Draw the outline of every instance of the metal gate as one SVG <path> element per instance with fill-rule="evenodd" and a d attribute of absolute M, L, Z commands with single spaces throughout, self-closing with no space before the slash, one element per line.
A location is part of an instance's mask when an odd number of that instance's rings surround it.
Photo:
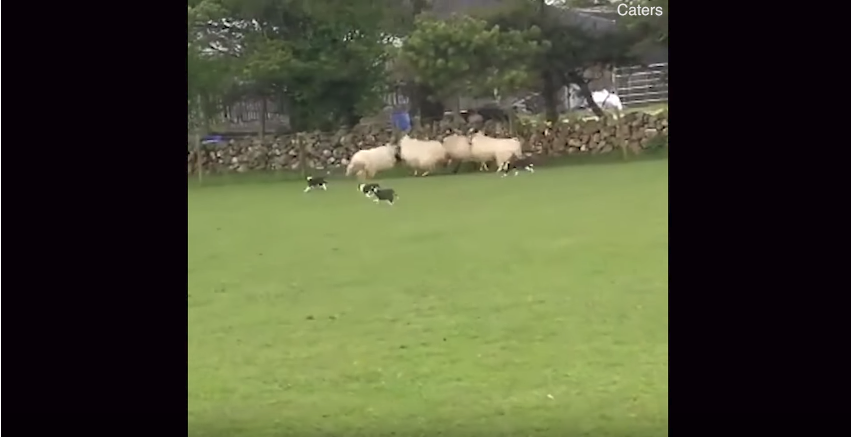
<path fill-rule="evenodd" d="M 668 101 L 668 63 L 659 63 L 646 66 L 619 67 L 613 70 L 613 81 L 619 97 L 625 107 L 640 106 Z"/>

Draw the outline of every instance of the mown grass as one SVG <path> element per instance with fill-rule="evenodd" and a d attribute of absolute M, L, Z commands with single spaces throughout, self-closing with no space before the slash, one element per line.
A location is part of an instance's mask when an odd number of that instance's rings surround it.
<path fill-rule="evenodd" d="M 241 184 L 278 183 L 284 182 L 303 181 L 302 172 L 297 170 L 282 170 L 278 171 L 256 171 L 241 173 L 205 174 L 200 181 L 197 175 L 188 175 L 188 184 L 190 188 L 227 186 Z M 582 153 L 557 157 L 539 157 L 536 164 L 536 168 L 598 165 L 606 165 L 616 163 L 623 163 L 624 159 L 621 153 L 616 151 L 611 153 L 603 154 Z M 629 155 L 628 162 L 637 162 L 663 160 L 668 158 L 668 148 L 658 148 L 653 150 L 646 150 L 640 155 Z M 336 167 L 319 170 L 315 169 L 308 170 L 307 175 L 322 176 L 330 180 L 346 180 L 344 167 Z M 392 179 L 412 177 L 413 169 L 401 164 L 390 170 L 380 173 L 380 179 Z M 438 168 L 429 178 L 444 176 L 457 177 L 452 172 L 452 168 Z M 465 163 L 458 174 L 471 173 L 478 173 L 477 166 L 471 163 Z M 490 163 L 490 168 L 494 170 L 494 163 Z"/>
<path fill-rule="evenodd" d="M 396 206 L 372 203 L 356 192 L 355 181 L 332 181 L 327 192 L 302 193 L 302 183 L 252 183 L 188 189 L 188 435 L 210 437 L 310 435 L 347 436 L 409 435 L 508 436 L 667 436 L 667 160 L 622 164 L 551 168 L 504 179 L 488 174 L 384 180 L 401 194 Z"/>

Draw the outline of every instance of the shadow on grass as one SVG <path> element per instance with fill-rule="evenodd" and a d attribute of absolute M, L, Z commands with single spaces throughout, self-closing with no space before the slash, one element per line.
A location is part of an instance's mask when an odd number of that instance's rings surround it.
<path fill-rule="evenodd" d="M 636 162 L 668 159 L 668 147 L 644 152 L 637 156 L 631 156 L 625 160 L 619 152 L 597 155 L 585 153 L 552 158 L 543 158 L 536 162 L 536 168 L 548 168 L 585 165 L 625 165 Z M 282 171 L 256 171 L 252 172 L 204 175 L 203 181 L 199 181 L 197 175 L 189 176 L 188 181 L 189 188 L 198 188 L 240 184 L 276 183 L 285 182 L 303 182 L 303 174 L 298 171 L 284 170 Z M 411 168 L 400 165 L 393 169 L 380 173 L 380 179 L 395 179 L 413 177 Z M 346 179 L 344 167 L 335 169 L 315 170 L 306 174 L 326 177 L 329 181 Z M 458 174 L 476 173 L 476 165 L 468 163 L 463 166 Z M 443 168 L 428 176 L 430 177 L 453 176 L 452 170 Z M 348 179 L 354 180 L 354 176 Z"/>

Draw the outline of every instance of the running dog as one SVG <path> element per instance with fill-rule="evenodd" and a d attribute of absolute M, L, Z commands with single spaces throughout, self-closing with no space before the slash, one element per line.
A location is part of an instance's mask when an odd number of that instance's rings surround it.
<path fill-rule="evenodd" d="M 305 193 L 312 190 L 316 188 L 322 188 L 323 190 L 327 190 L 327 183 L 323 177 L 317 177 L 309 176 L 306 178 L 307 186 L 304 190 Z"/>

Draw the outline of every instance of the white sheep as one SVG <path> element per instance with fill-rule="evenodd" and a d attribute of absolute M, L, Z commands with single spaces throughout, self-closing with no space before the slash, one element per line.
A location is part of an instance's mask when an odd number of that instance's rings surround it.
<path fill-rule="evenodd" d="M 447 166 L 452 162 L 457 162 L 459 166 L 455 168 L 455 173 L 463 162 L 475 162 L 471 152 L 470 138 L 467 136 L 453 133 L 443 139 L 442 145 L 448 157 Z"/>
<path fill-rule="evenodd" d="M 393 168 L 398 160 L 396 148 L 389 144 L 368 149 L 360 150 L 353 155 L 350 162 L 347 167 L 346 176 L 350 176 L 353 174 L 357 174 L 358 179 L 371 179 L 380 171 L 387 170 Z"/>
<path fill-rule="evenodd" d="M 400 156 L 405 163 L 414 169 L 415 177 L 420 170 L 424 171 L 422 176 L 426 176 L 436 168 L 440 164 L 446 162 L 447 158 L 447 153 L 440 142 L 432 140 L 419 140 L 411 138 L 406 134 L 399 140 Z"/>
<path fill-rule="evenodd" d="M 480 163 L 480 169 L 487 170 L 487 163 L 492 160 L 496 161 L 497 171 L 507 162 L 513 157 L 519 158 L 523 158 L 521 143 L 517 138 L 496 138 L 488 137 L 480 131 L 472 135 L 470 140 L 471 146 L 471 154 L 474 160 Z"/>

